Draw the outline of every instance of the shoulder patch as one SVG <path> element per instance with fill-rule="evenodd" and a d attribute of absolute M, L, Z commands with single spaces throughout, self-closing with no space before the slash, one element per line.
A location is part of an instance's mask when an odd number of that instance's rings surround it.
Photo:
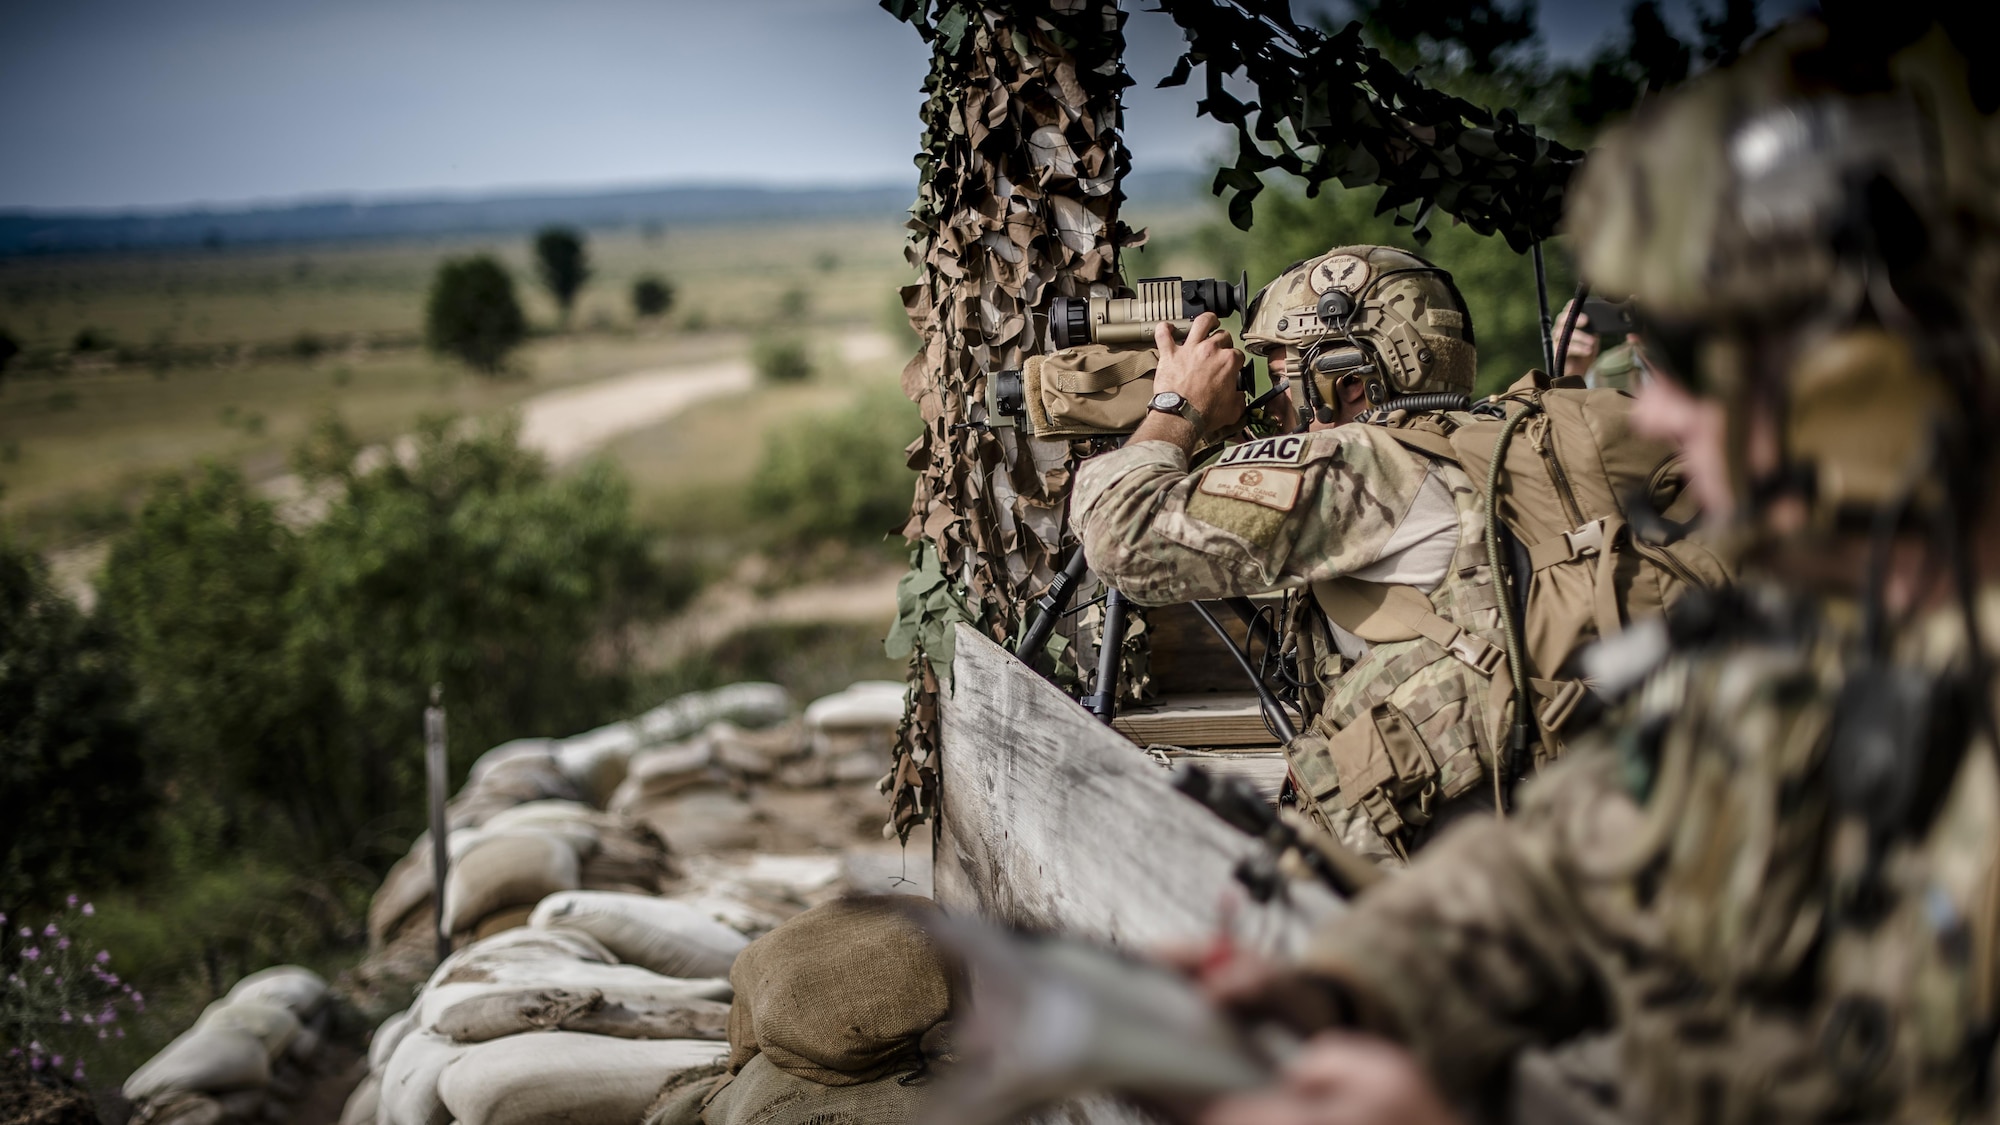
<path fill-rule="evenodd" d="M 1228 449 L 1217 459 L 1212 468 L 1250 464 L 1281 464 L 1294 465 L 1302 461 L 1309 447 L 1307 436 L 1294 434 L 1248 441 Z"/>
<path fill-rule="evenodd" d="M 1304 474 L 1301 470 L 1237 465 L 1218 465 L 1205 472 L 1197 491 L 1203 494 L 1247 502 L 1280 511 L 1290 511 L 1296 503 L 1301 489 Z"/>

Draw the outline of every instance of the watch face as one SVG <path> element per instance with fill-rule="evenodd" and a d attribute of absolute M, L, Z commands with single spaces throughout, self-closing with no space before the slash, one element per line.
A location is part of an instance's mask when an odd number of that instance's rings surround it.
<path fill-rule="evenodd" d="M 1149 405 L 1151 409 L 1169 412 L 1178 412 L 1185 401 L 1184 397 L 1176 392 L 1167 391 L 1156 394 L 1150 401 Z"/>

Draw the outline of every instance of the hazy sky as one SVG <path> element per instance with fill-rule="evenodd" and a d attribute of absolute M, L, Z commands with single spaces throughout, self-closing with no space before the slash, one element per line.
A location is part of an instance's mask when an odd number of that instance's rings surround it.
<path fill-rule="evenodd" d="M 0 207 L 120 207 L 685 181 L 876 182 L 909 177 L 927 50 L 915 34 L 867 0 L 67 0 L 18 2 L 0 6 Z M 1169 19 L 1131 0 L 1129 65 L 1139 83 L 1128 98 L 1128 138 L 1139 166 L 1193 166 L 1221 148 L 1219 127 L 1194 115 L 1192 92 L 1151 90 L 1178 54 L 1179 35 Z M 1622 23 L 1622 4 L 1590 0 L 1542 0 L 1544 34 L 1557 55 L 1584 54 Z"/>

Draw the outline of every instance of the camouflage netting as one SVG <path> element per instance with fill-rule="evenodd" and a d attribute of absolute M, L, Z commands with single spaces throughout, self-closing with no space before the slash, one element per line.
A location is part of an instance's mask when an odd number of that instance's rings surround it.
<path fill-rule="evenodd" d="M 883 0 L 885 9 L 914 25 L 935 50 L 926 89 L 920 187 L 907 254 L 925 278 L 902 291 L 906 309 L 924 344 L 903 372 L 903 390 L 919 406 L 926 429 L 907 454 L 920 479 L 905 534 L 916 545 L 890 647 L 911 652 L 911 705 L 890 779 L 893 827 L 903 837 L 936 812 L 936 695 L 949 678 L 954 623 L 967 620 L 1001 640 L 1019 631 L 1028 599 L 1051 580 L 1065 540 L 1063 507 L 1075 462 L 1087 447 L 982 427 L 987 373 L 1019 368 L 1037 346 L 1052 296 L 1106 296 L 1118 282 L 1118 253 L 1141 240 L 1117 219 L 1129 157 L 1120 139 L 1124 15 L 1112 0 L 1024 0 L 990 5 L 954 0 Z"/>

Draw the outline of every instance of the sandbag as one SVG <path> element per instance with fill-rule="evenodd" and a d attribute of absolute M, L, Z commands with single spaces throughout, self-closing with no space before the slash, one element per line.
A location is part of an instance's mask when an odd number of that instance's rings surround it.
<path fill-rule="evenodd" d="M 861 728 L 884 728 L 892 731 L 900 725 L 903 717 L 906 689 L 903 683 L 884 681 L 859 681 L 843 691 L 819 699 L 808 706 L 804 714 L 804 722 L 810 730 L 845 730 Z"/>
<path fill-rule="evenodd" d="M 511 907 L 486 916 L 472 931 L 475 940 L 485 939 L 507 931 L 526 926 L 532 918 L 533 907 Z"/>
<path fill-rule="evenodd" d="M 416 847 L 390 868 L 371 900 L 367 920 L 371 949 L 379 951 L 404 920 L 431 900 L 434 889 L 432 859 L 426 838 L 420 838 L 421 848 Z"/>
<path fill-rule="evenodd" d="M 485 840 L 456 861 L 448 875 L 444 911 L 445 929 L 452 934 L 465 931 L 492 913 L 508 907 L 533 905 L 548 894 L 579 887 L 578 858 L 575 849 L 561 838 L 538 832 L 523 831 Z"/>
<path fill-rule="evenodd" d="M 551 931 L 523 928 L 480 939 L 454 952 L 436 967 L 427 983 L 427 988 L 464 981 L 485 981 L 494 979 L 486 970 L 492 966 L 504 963 L 525 963 L 536 964 L 553 961 L 580 961 L 614 965 L 618 959 L 596 939 L 580 931 Z"/>
<path fill-rule="evenodd" d="M 467 788 L 474 786 L 501 764 L 522 758 L 536 759 L 544 762 L 553 761 L 555 740 L 547 738 L 524 738 L 511 740 L 490 749 L 475 760 L 468 772 L 465 784 Z"/>
<path fill-rule="evenodd" d="M 552 1120 L 578 1125 L 630 1125 L 638 1121 L 665 1079 L 678 1070 L 711 1065 L 727 1054 L 723 1043 L 689 1040 L 627 1040 L 559 1031 L 499 1039 L 468 1048 L 440 1077 L 437 1091 L 458 1125 L 541 1125 Z"/>
<path fill-rule="evenodd" d="M 282 1111 L 265 1090 L 247 1089 L 217 1096 L 215 1100 L 225 1120 L 235 1122 L 253 1122 L 268 1121 L 276 1125 L 282 1120 Z"/>
<path fill-rule="evenodd" d="M 696 738 L 635 755 L 621 784 L 609 799 L 608 806 L 614 812 L 627 811 L 636 804 L 671 796 L 685 789 L 723 780 L 714 767 L 714 744 L 706 738 Z"/>
<path fill-rule="evenodd" d="M 372 1073 L 365 1077 L 350 1095 L 343 1108 L 338 1125 L 376 1125 L 380 1102 L 381 1075 Z"/>
<path fill-rule="evenodd" d="M 525 1032 L 559 1030 L 632 1039 L 725 1039 L 730 1005 L 718 1001 L 688 997 L 666 998 L 629 994 L 608 998 L 602 989 L 570 989 L 504 986 L 473 993 L 443 1009 L 433 1030 L 458 1042 L 481 1042 Z"/>
<path fill-rule="evenodd" d="M 139 1103 L 177 1092 L 220 1093 L 244 1089 L 260 1089 L 269 1082 L 271 1054 L 260 1037 L 240 1028 L 197 1023 L 129 1076 L 122 1087 L 125 1098 Z"/>
<path fill-rule="evenodd" d="M 659 800 L 646 800 L 630 812 L 663 838 L 675 854 L 697 855 L 715 851 L 754 847 L 758 842 L 757 811 L 749 802 L 724 786 L 683 789 L 678 795 Z"/>
<path fill-rule="evenodd" d="M 783 720 L 791 711 L 791 700 L 786 690 L 777 684 L 745 682 L 725 686 L 711 691 L 680 696 L 637 717 L 633 722 L 650 745 L 684 738 L 719 720 L 728 720 L 746 727 L 764 726 Z"/>
<path fill-rule="evenodd" d="M 616 723 L 561 741 L 555 752 L 557 766 L 589 803 L 601 807 L 625 778 L 633 753 L 643 745 L 644 740 L 637 727 L 630 723 Z"/>
<path fill-rule="evenodd" d="M 407 1035 L 398 1045 L 382 1075 L 379 1097 L 379 1120 L 382 1125 L 451 1125 L 451 1114 L 438 1096 L 438 1079 L 447 1067 L 469 1049 L 446 1038 L 420 1030 Z"/>
<path fill-rule="evenodd" d="M 709 1125 L 907 1125 L 920 1119 L 932 1087 L 929 1083 L 902 1084 L 894 1074 L 854 1085 L 828 1086 L 780 1069 L 767 1057 L 759 1056 L 751 1060 L 710 1097 L 699 1121 Z"/>
<path fill-rule="evenodd" d="M 582 888 L 592 890 L 608 890 L 620 887 L 636 888 L 638 893 L 654 896 L 674 874 L 667 844 L 654 830 L 642 823 L 619 817 L 617 829 L 605 831 L 601 838 L 601 846 L 580 864 L 579 877 Z"/>
<path fill-rule="evenodd" d="M 922 1035 L 948 1016 L 962 970 L 920 922 L 937 915 L 935 904 L 907 896 L 841 898 L 806 911 L 751 944 L 737 957 L 730 979 L 738 994 L 729 1019 L 730 1071 L 737 1072 L 760 1052 L 785 1071 L 829 1085 L 854 1085 L 920 1065 Z"/>
<path fill-rule="evenodd" d="M 707 1067 L 691 1068 L 669 1079 L 663 1086 L 645 1113 L 641 1125 L 702 1125 L 702 1109 L 712 1093 L 728 1078 L 725 1062 Z"/>
<path fill-rule="evenodd" d="M 537 962 L 497 962 L 480 966 L 479 980 L 457 979 L 425 988 L 414 1008 L 420 1026 L 433 1032 L 443 1025 L 444 1017 L 456 1004 L 475 998 L 530 989 L 566 991 L 583 995 L 596 990 L 608 1001 L 636 1011 L 653 1008 L 668 1008 L 690 1000 L 729 1001 L 734 993 L 728 981 L 720 978 L 687 979 L 666 977 L 635 966 L 552 960 Z"/>
<path fill-rule="evenodd" d="M 222 1125 L 225 1119 L 224 1108 L 217 1099 L 198 1093 L 183 1092 L 170 1094 L 142 1104 L 130 1120 L 135 1125 Z"/>
<path fill-rule="evenodd" d="M 367 1059 L 370 1072 L 377 1075 L 383 1072 L 391 1055 L 403 1037 L 411 1031 L 414 1026 L 411 1010 L 406 1009 L 387 1018 L 374 1032 L 369 1042 Z"/>
<path fill-rule="evenodd" d="M 326 999 L 328 990 L 325 980 L 310 970 L 297 966 L 275 966 L 243 977 L 226 995 L 230 1002 L 255 1001 L 276 1004 L 289 1010 L 301 1021 L 309 1019 L 317 1012 Z"/>
<path fill-rule="evenodd" d="M 279 1005 L 253 1001 L 234 1002 L 226 997 L 209 1005 L 197 1021 L 196 1026 L 237 1030 L 253 1036 L 261 1043 L 269 1058 L 274 1060 L 284 1053 L 301 1030 L 301 1021 L 288 1009 Z"/>
<path fill-rule="evenodd" d="M 574 784 L 564 775 L 552 754 L 540 755 L 524 754 L 498 762 L 475 779 L 470 779 L 451 803 L 452 807 L 483 800 L 504 800 L 513 805 L 546 799 L 581 800 L 582 795 Z"/>
<path fill-rule="evenodd" d="M 670 977 L 726 977 L 737 954 L 748 944 L 748 938 L 694 908 L 668 899 L 590 891 L 577 891 L 548 896 L 534 910 L 530 924 L 541 929 L 564 929 L 585 932 L 598 939 L 624 963 L 635 964 Z"/>

